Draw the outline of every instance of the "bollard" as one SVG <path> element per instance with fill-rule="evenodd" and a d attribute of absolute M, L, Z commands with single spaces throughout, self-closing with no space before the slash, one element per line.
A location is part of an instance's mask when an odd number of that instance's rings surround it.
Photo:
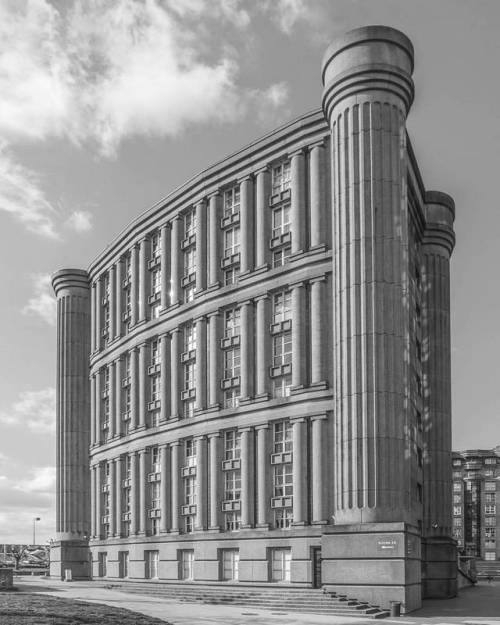
<path fill-rule="evenodd" d="M 390 601 L 390 616 L 400 616 L 401 614 L 401 602 L 397 601 Z"/>

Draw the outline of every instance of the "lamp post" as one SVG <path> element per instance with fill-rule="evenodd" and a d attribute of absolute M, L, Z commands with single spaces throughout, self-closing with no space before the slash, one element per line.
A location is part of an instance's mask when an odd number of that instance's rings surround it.
<path fill-rule="evenodd" d="M 36 543 L 36 522 L 40 521 L 42 519 L 39 517 L 34 517 L 33 520 L 33 543 L 31 544 L 35 545 Z"/>

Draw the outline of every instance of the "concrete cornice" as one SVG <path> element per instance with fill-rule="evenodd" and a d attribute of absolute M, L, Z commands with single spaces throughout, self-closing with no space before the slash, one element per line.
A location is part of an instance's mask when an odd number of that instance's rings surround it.
<path fill-rule="evenodd" d="M 77 291 L 84 290 L 89 294 L 90 286 L 89 275 L 87 271 L 80 269 L 69 268 L 67 269 L 62 269 L 53 274 L 51 278 L 52 287 L 56 296 L 56 298 L 62 289 L 75 290 Z"/>

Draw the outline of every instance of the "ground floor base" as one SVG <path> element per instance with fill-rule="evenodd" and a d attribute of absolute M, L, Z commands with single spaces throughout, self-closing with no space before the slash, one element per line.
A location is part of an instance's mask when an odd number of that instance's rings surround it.
<path fill-rule="evenodd" d="M 82 580 L 91 578 L 91 554 L 89 550 L 89 546 L 87 540 L 63 540 L 53 542 L 50 549 L 50 556 L 49 573 L 51 577 L 57 578 L 63 580 Z"/>

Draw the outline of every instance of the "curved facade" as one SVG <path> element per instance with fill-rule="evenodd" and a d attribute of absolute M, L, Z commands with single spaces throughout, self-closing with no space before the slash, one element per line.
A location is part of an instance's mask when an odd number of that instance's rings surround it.
<path fill-rule="evenodd" d="M 58 403 L 58 424 L 67 422 L 71 401 L 80 402 L 90 434 L 88 474 L 81 468 L 79 485 L 58 486 L 58 499 L 72 511 L 70 520 L 57 512 L 61 543 L 89 539 L 94 577 L 321 585 L 384 604 L 375 577 L 359 582 L 359 572 L 382 544 L 406 545 L 387 555 L 410 564 L 394 582 L 395 594 L 410 610 L 418 604 L 422 590 L 421 562 L 428 540 L 447 540 L 451 533 L 450 482 L 449 258 L 453 247 L 454 202 L 444 193 L 425 192 L 404 126 L 413 96 L 411 42 L 401 33 L 381 26 L 356 30 L 328 49 L 323 65 L 323 110 L 306 114 L 202 172 L 138 218 L 83 272 L 64 270 L 82 277 L 91 314 L 80 319 L 83 332 L 90 332 L 90 349 L 78 352 L 91 384 L 72 385 L 66 404 Z M 67 325 L 67 309 L 59 306 L 59 343 Z M 360 533 L 373 536 L 373 546 L 356 551 Z M 89 492 L 91 503 L 83 514 L 77 503 Z M 82 435 L 79 453 L 86 457 L 86 439 Z M 69 522 L 73 535 L 63 535 Z M 340 564 L 351 557 L 346 570 Z"/>

